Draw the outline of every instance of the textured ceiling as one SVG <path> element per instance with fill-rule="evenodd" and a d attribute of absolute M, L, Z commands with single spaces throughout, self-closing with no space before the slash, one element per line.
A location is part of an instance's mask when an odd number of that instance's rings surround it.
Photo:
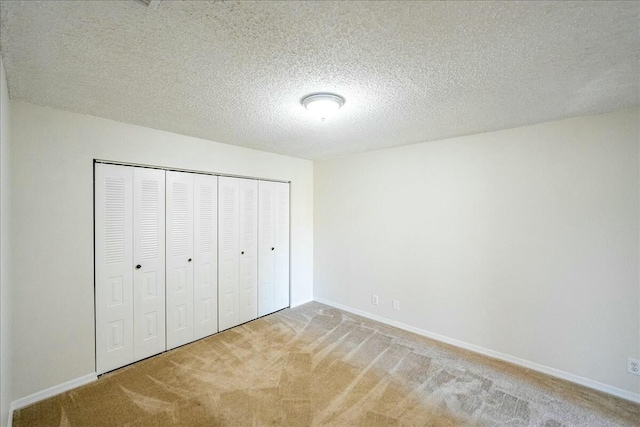
<path fill-rule="evenodd" d="M 357 152 L 524 125 L 573 116 L 606 112 L 640 105 L 640 2 L 248 2 L 162 1 L 156 10 L 133 1 L 1 1 L 0 44 L 11 98 L 236 145 L 311 159 L 321 159 Z M 301 107 L 300 98 L 315 91 L 333 91 L 345 97 L 347 102 L 337 115 L 322 123 Z"/>

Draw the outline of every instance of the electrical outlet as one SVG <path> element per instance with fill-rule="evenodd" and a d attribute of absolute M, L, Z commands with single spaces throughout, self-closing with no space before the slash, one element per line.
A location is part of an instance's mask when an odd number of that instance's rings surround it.
<path fill-rule="evenodd" d="M 373 305 L 377 305 L 379 304 L 379 300 L 378 295 L 372 293 L 371 302 Z"/>
<path fill-rule="evenodd" d="M 631 358 L 627 358 L 627 372 L 631 374 L 638 375 L 640 375 L 640 360 Z"/>
<path fill-rule="evenodd" d="M 400 309 L 400 307 L 399 300 L 394 299 L 392 302 L 392 306 L 393 310 L 399 311 Z"/>

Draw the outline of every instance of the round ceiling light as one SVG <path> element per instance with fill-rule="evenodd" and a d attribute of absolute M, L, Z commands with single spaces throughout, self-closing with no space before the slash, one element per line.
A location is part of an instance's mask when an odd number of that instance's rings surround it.
<path fill-rule="evenodd" d="M 305 96 L 301 101 L 301 104 L 308 110 L 318 116 L 323 121 L 334 113 L 345 104 L 345 99 L 338 95 L 330 93 L 316 93 Z"/>

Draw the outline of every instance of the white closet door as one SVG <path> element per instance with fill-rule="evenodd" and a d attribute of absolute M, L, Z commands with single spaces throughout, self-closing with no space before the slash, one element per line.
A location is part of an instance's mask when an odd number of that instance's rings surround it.
<path fill-rule="evenodd" d="M 133 233 L 132 229 L 133 199 L 133 169 L 128 167 L 102 164 L 95 164 L 95 281 L 96 303 L 96 367 L 98 375 L 133 362 L 134 356 L 133 322 L 134 318 L 133 301 Z"/>
<path fill-rule="evenodd" d="M 194 294 L 193 287 L 194 281 L 193 268 L 193 174 L 189 173 L 166 171 L 167 193 L 167 221 L 166 225 L 167 237 L 167 349 L 171 349 L 190 342 L 194 340 Z"/>
<path fill-rule="evenodd" d="M 257 180 L 245 179 L 240 179 L 239 188 L 239 219 L 240 231 L 239 235 L 240 247 L 240 270 L 239 274 L 240 282 L 239 307 L 239 322 L 243 323 L 257 318 L 257 300 L 258 234 L 258 184 Z"/>
<path fill-rule="evenodd" d="M 258 296 L 259 300 L 258 305 L 258 315 L 263 316 L 275 311 L 275 232 L 274 228 L 275 224 L 275 183 L 267 181 L 259 181 L 259 235 Z"/>
<path fill-rule="evenodd" d="M 134 304 L 134 335 L 135 361 L 163 352 L 166 348 L 165 332 L 165 171 L 156 169 L 142 168 L 133 168 L 133 234 L 134 288 L 133 296 Z"/>
<path fill-rule="evenodd" d="M 199 339 L 218 332 L 217 295 L 218 290 L 217 253 L 217 190 L 218 180 L 216 176 L 194 174 L 194 339 Z"/>
<path fill-rule="evenodd" d="M 239 231 L 239 178 L 218 177 L 219 189 L 218 195 L 219 199 L 219 213 L 218 217 L 219 227 L 219 331 L 224 330 L 239 324 L 239 268 L 240 254 Z"/>
<path fill-rule="evenodd" d="M 275 243 L 274 247 L 275 265 L 275 272 L 274 289 L 275 297 L 274 312 L 290 306 L 290 251 L 289 236 L 290 220 L 289 216 L 290 210 L 290 185 L 287 183 L 273 183 L 275 190 L 275 208 L 274 235 Z"/>

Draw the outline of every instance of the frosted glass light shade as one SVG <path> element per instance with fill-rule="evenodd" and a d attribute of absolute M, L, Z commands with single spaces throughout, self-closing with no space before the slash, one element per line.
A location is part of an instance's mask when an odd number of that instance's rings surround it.
<path fill-rule="evenodd" d="M 328 93 L 318 93 L 309 95 L 303 98 L 301 102 L 304 107 L 311 112 L 316 115 L 322 120 L 324 120 L 338 110 L 345 103 L 345 99 L 339 95 Z"/>

